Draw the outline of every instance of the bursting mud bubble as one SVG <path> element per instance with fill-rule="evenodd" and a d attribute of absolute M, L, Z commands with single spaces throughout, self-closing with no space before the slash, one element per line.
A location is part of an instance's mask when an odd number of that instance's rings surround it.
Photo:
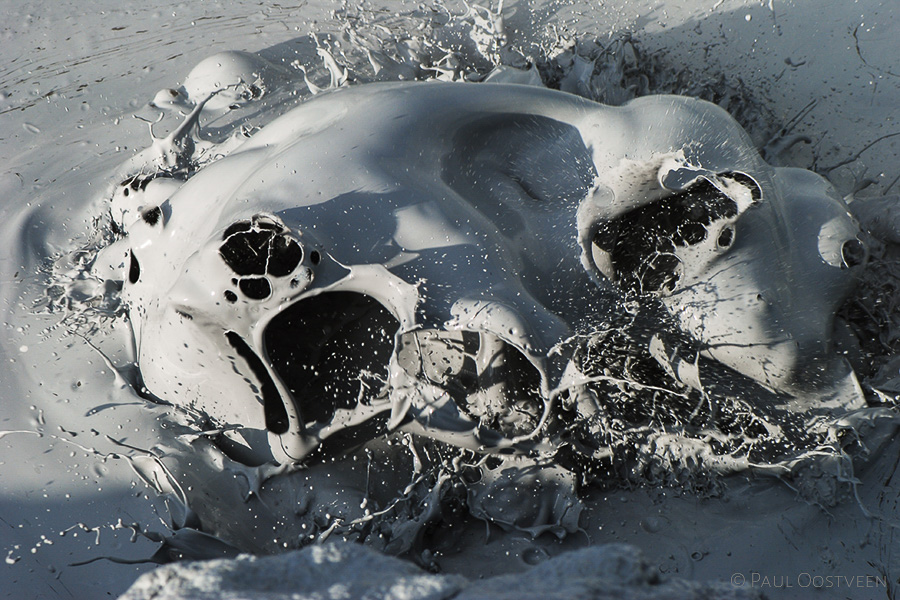
<path fill-rule="evenodd" d="M 97 535 L 97 550 L 70 563 L 172 561 L 285 551 L 335 539 L 362 543 L 436 570 L 470 570 L 482 555 L 485 528 L 509 556 L 483 572 L 513 571 L 615 532 L 620 510 L 607 504 L 617 493 L 653 494 L 652 507 L 669 498 L 730 500 L 728 486 L 786 489 L 797 504 L 868 511 L 859 476 L 889 443 L 896 424 L 892 298 L 895 294 L 894 196 L 855 200 L 812 171 L 782 166 L 797 141 L 746 88 L 672 67 L 627 34 L 603 40 L 549 35 L 529 53 L 509 41 L 500 13 L 476 7 L 463 14 L 418 10 L 385 23 L 374 14 L 343 11 L 341 36 L 314 35 L 303 59 L 293 48 L 222 52 L 203 58 L 135 111 L 149 133 L 128 140 L 133 156 L 84 176 L 94 196 L 79 209 L 91 229 L 41 266 L 29 309 L 51 360 L 76 343 L 105 377 L 70 382 L 83 416 L 65 423 L 65 412 L 49 408 L 56 444 L 89 461 L 125 463 L 135 476 L 127 495 L 144 496 L 141 522 L 75 528 Z M 675 528 L 672 515 L 639 519 L 645 533 Z M 136 543 L 130 554 L 100 543 L 101 530 Z M 23 550 L 12 548 L 7 562 L 17 563 Z"/>
<path fill-rule="evenodd" d="M 850 366 L 833 349 L 834 314 L 856 283 L 868 257 L 861 231 L 834 188 L 812 172 L 773 168 L 764 163 L 738 124 L 712 103 L 675 96 L 646 96 L 612 108 L 538 85 L 505 84 L 526 72 L 490 72 L 482 84 L 439 82 L 342 84 L 346 74 L 331 57 L 334 90 L 319 92 L 252 134 L 238 128 L 204 137 L 203 114 L 245 110 L 267 90 L 307 84 L 298 76 L 293 83 L 260 56 L 230 52 L 201 61 L 175 93 L 189 109 L 183 123 L 126 164 L 111 202 L 116 241 L 101 250 L 93 265 L 122 292 L 144 396 L 174 406 L 227 457 L 249 467 L 271 464 L 336 471 L 379 446 L 386 464 L 402 462 L 398 454 L 428 450 L 432 459 L 418 466 L 425 494 L 400 519 L 385 499 L 335 511 L 339 495 L 322 504 L 325 521 L 305 523 L 315 540 L 329 532 L 415 555 L 426 549 L 420 537 L 455 500 L 471 515 L 501 527 L 566 536 L 578 530 L 577 485 L 667 483 L 706 488 L 722 473 L 824 461 L 845 462 L 849 457 L 840 433 L 886 413 L 868 408 Z M 525 489 L 540 489 L 537 505 L 564 506 L 547 512 L 514 499 Z M 228 537 L 195 509 L 212 533 Z M 384 442 L 404 440 L 393 452 Z"/>
<path fill-rule="evenodd" d="M 632 342 L 663 366 L 655 380 L 633 384 L 705 392 L 699 359 L 711 359 L 769 388 L 816 405 L 848 411 L 862 406 L 862 394 L 848 365 L 833 352 L 833 319 L 866 262 L 857 224 L 828 183 L 809 172 L 773 169 L 761 161 L 736 123 L 711 103 L 669 96 L 650 96 L 613 108 L 535 86 L 505 85 L 494 81 L 481 85 L 445 83 L 366 84 L 319 94 L 267 125 L 232 151 L 209 149 L 222 157 L 201 167 L 195 155 L 202 133 L 181 125 L 124 181 L 114 198 L 121 240 L 103 250 L 96 263 L 121 282 L 142 382 L 151 397 L 197 413 L 222 430 L 221 447 L 247 464 L 307 462 L 311 456 L 331 457 L 388 432 L 402 430 L 478 452 L 527 454 L 561 446 L 555 437 L 602 414 L 605 396 L 591 391 L 591 380 L 604 381 L 580 340 L 595 344 L 632 302 Z M 197 120 L 215 91 L 200 99 L 186 121 Z M 661 131 L 638 143 L 629 131 Z M 559 418 L 560 404 L 574 410 L 572 422 Z M 689 378 L 680 375 L 683 362 L 695 365 Z M 678 333 L 695 347 L 676 347 Z M 629 385 L 627 371 L 609 375 Z"/>

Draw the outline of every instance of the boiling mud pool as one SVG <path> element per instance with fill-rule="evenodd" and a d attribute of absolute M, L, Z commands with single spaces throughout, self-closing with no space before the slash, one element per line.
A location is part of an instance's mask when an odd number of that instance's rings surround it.
<path fill-rule="evenodd" d="M 565 549 L 615 540 L 638 544 L 668 573 L 723 580 L 738 572 L 896 574 L 891 535 L 897 512 L 891 480 L 898 450 L 894 442 L 892 198 L 853 203 L 862 231 L 824 181 L 791 170 L 772 174 L 750 149 L 755 142 L 773 163 L 791 155 L 791 132 L 768 126 L 773 114 L 748 91 L 713 78 L 700 86 L 681 69 L 643 55 L 627 36 L 593 39 L 510 28 L 496 12 L 475 8 L 466 13 L 419 9 L 391 19 L 372 12 L 338 14 L 342 34 L 286 42 L 256 53 L 220 53 L 165 81 L 134 112 L 127 135 L 113 127 L 90 134 L 133 155 L 78 156 L 80 145 L 59 145 L 2 182 L 21 203 L 6 209 L 8 256 L 2 276 L 7 328 L 3 475 L 9 589 L 62 597 L 121 591 L 137 573 L 161 561 L 280 551 L 327 540 L 356 540 L 436 569 L 486 575 L 523 569 Z M 417 145 L 422 126 L 465 141 L 434 176 L 459 196 L 480 199 L 475 207 L 492 227 L 454 233 L 480 252 L 419 267 L 409 254 L 437 255 L 419 239 L 430 228 L 448 231 L 434 211 L 409 211 L 395 235 L 407 256 L 374 249 L 377 222 L 357 207 L 307 199 L 327 189 L 326 200 L 347 193 L 340 178 L 373 186 L 366 160 L 389 147 L 383 136 L 403 134 L 402 147 Z M 731 242 L 755 226 L 742 216 L 757 202 L 790 195 L 821 197 L 803 211 L 833 225 L 814 227 L 815 253 L 834 269 L 807 260 L 799 227 L 788 214 L 784 255 L 764 258 L 796 265 L 799 271 L 749 270 L 734 280 L 716 279 L 702 268 L 711 252 L 743 251 Z M 590 139 L 589 103 L 543 90 L 547 86 L 615 105 L 649 93 L 688 93 L 715 100 L 740 120 L 752 139 L 712 108 L 690 109 L 686 125 L 665 120 L 681 105 L 648 99 L 600 120 L 605 138 Z M 726 321 L 766 325 L 768 312 L 678 294 L 699 282 L 735 297 L 773 292 L 785 310 L 774 338 L 758 340 Z M 484 208 L 510 180 L 515 194 L 572 208 L 499 216 Z M 611 212 L 566 201 L 594 193 L 604 178 L 620 182 L 616 198 L 649 194 L 664 211 L 638 200 Z M 623 122 L 649 116 L 658 133 L 630 146 L 602 147 Z M 367 143 L 365 118 L 395 119 L 403 106 L 422 111 L 417 131 L 371 127 L 383 137 Z M 310 330 L 327 350 L 330 377 L 290 375 L 311 368 L 292 352 L 314 353 Z M 519 256 L 538 240 L 546 245 L 568 226 L 572 243 L 551 247 L 561 258 Z M 527 106 L 520 121 L 472 120 L 498 104 Z M 282 209 L 324 207 L 312 231 L 285 218 Z M 801 355 L 775 351 L 784 330 L 809 341 Z M 439 79 L 430 90 L 364 84 Z M 313 185 L 310 163 L 333 161 L 327 180 Z M 598 158 L 603 151 L 632 160 L 625 174 Z M 722 336 L 736 339 L 745 351 L 708 350 Z M 321 137 L 296 157 L 291 139 Z M 685 139 L 698 143 L 693 157 L 671 151 Z M 481 321 L 485 288 L 499 307 Z M 306 394 L 321 404 L 296 407 L 284 399 Z M 824 373 L 810 382 L 796 376 L 797 365 Z M 404 168 L 401 155 L 385 155 L 389 171 Z M 488 89 L 484 79 L 533 87 Z M 524 233 L 502 232 L 514 219 L 525 219 Z M 778 296 L 778 290 L 807 287 L 813 294 Z M 205 347 L 217 329 L 225 350 Z M 509 150 L 551 145 L 546 155 Z M 686 305 L 702 307 L 693 319 L 680 319 Z M 449 366 L 428 371 L 423 356 Z M 461 333 L 439 327 L 456 317 Z M 433 145 L 407 156 L 421 161 Z M 297 437 L 299 419 L 313 434 Z M 459 297 L 473 302 L 454 314 Z M 214 238 L 206 263 L 201 249 Z"/>

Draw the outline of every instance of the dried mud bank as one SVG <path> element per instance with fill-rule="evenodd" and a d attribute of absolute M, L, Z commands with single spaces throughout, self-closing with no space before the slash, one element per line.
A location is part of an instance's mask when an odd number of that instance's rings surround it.
<path fill-rule="evenodd" d="M 428 573 L 408 563 L 382 555 L 357 545 L 322 545 L 273 557 L 244 557 L 233 560 L 214 560 L 201 563 L 182 563 L 165 567 L 142 576 L 120 600 L 198 600 L 232 594 L 268 600 L 285 599 L 300 600 L 326 597 L 425 600 L 478 600 L 528 597 L 565 600 L 580 597 L 631 600 L 716 598 L 720 600 L 762 598 L 758 591 L 740 589 L 726 583 L 711 584 L 664 578 L 631 547 L 612 545 L 590 548 L 548 560 L 520 576 L 500 576 L 473 582 L 459 575 L 444 575 Z"/>
<path fill-rule="evenodd" d="M 25 582 L 46 567 L 50 593 L 74 592 L 71 577 L 87 570 L 102 574 L 97 586 L 121 591 L 136 569 L 125 564 L 284 551 L 328 540 L 358 541 L 432 569 L 488 575 L 520 571 L 568 549 L 610 541 L 637 544 L 664 573 L 717 581 L 753 569 L 896 571 L 889 536 L 896 513 L 889 481 L 895 452 L 894 200 L 889 177 L 867 179 L 857 171 L 864 157 L 825 169 L 838 191 L 816 176 L 777 167 L 805 165 L 803 116 L 782 126 L 769 90 L 674 65 L 677 52 L 649 52 L 664 37 L 652 28 L 600 39 L 582 29 L 539 28 L 538 14 L 472 8 L 468 13 L 423 8 L 386 17 L 378 10 L 339 10 L 318 35 L 250 52 L 222 52 L 168 78 L 147 106 L 136 105 L 138 131 L 93 133 L 134 153 L 124 164 L 116 154 L 82 163 L 36 193 L 29 210 L 9 211 L 15 261 L 8 263 L 7 322 L 18 328 L 8 358 L 35 369 L 5 384 L 31 406 L 3 434 L 19 452 L 60 457 L 51 481 L 37 484 L 5 460 L 26 497 L 42 488 L 47 515 L 35 520 L 38 537 L 16 535 L 7 550 L 12 580 Z M 670 92 L 704 98 L 727 110 L 748 134 L 712 106 L 648 96 Z M 752 217 L 766 210 L 784 234 L 764 237 Z M 718 256 L 732 254 L 739 276 L 721 278 Z M 833 539 L 864 539 L 861 550 L 836 549 Z M 647 125 L 653 135 L 628 137 L 628 126 Z M 775 545 L 776 559 L 761 558 L 755 548 Z M 110 521 L 103 505 L 128 508 Z"/>

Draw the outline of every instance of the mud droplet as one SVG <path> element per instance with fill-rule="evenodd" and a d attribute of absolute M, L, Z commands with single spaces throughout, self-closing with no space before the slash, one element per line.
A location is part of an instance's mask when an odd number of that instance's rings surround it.
<path fill-rule="evenodd" d="M 662 527 L 662 522 L 660 518 L 656 517 L 649 517 L 640 521 L 640 525 L 643 530 L 649 533 L 655 533 L 659 532 Z"/>
<path fill-rule="evenodd" d="M 41 131 L 38 127 L 30 123 L 25 122 L 27 123 L 23 123 L 23 128 L 27 131 L 33 134 L 39 134 Z"/>
<path fill-rule="evenodd" d="M 543 548 L 533 547 L 523 551 L 521 555 L 522 560 L 527 564 L 533 566 L 545 561 L 549 556 Z"/>

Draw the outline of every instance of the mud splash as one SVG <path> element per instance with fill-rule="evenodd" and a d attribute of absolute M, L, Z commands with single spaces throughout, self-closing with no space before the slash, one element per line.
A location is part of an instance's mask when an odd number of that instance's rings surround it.
<path fill-rule="evenodd" d="M 543 410 L 523 401 L 521 421 L 512 420 L 488 400 L 465 406 L 466 417 L 512 437 L 539 430 L 539 442 L 513 456 L 490 454 L 407 433 L 387 433 L 387 423 L 376 424 L 374 432 L 351 435 L 301 467 L 263 465 L 246 451 L 262 439 L 240 439 L 234 419 L 210 418 L 210 408 L 183 404 L 159 392 L 135 367 L 139 352 L 131 349 L 121 286 L 137 285 L 154 267 L 121 241 L 125 228 L 135 222 L 147 239 L 172 216 L 159 206 L 186 182 L 254 138 L 266 124 L 307 99 L 337 88 L 379 81 L 439 80 L 538 83 L 615 105 L 652 93 L 673 92 L 705 97 L 727 107 L 761 148 L 771 139 L 771 117 L 744 89 L 730 90 L 718 81 L 705 83 L 640 52 L 640 46 L 627 35 L 603 43 L 562 36 L 546 40 L 537 54 L 510 44 L 498 13 L 475 7 L 461 16 L 438 10 L 379 20 L 375 15 L 345 12 L 342 35 L 314 37 L 318 61 L 287 62 L 248 53 L 226 53 L 200 63 L 179 88 L 164 89 L 138 115 L 151 127 L 152 146 L 110 175 L 112 168 L 92 179 L 108 187 L 85 212 L 94 237 L 75 251 L 61 246 L 61 258 L 43 274 L 45 291 L 36 317 L 49 322 L 40 339 L 84 342 L 112 382 L 109 403 L 97 403 L 84 429 L 98 431 L 89 444 L 75 438 L 79 425 L 56 432 L 64 446 L 77 442 L 84 453 L 127 463 L 151 491 L 170 499 L 159 509 L 174 535 L 165 540 L 160 554 L 144 553 L 149 559 L 220 556 L 223 550 L 202 536 L 209 532 L 240 551 L 273 552 L 335 537 L 360 541 L 433 567 L 457 550 L 451 533 L 483 521 L 500 530 L 534 536 L 576 537 L 584 526 L 585 490 L 667 485 L 677 493 L 722 494 L 724 475 L 736 472 L 773 473 L 814 502 L 832 506 L 854 491 L 854 462 L 874 453 L 894 416 L 889 367 L 877 376 L 864 370 L 868 407 L 845 415 L 839 404 L 816 411 L 712 364 L 689 339 L 649 341 L 643 317 L 660 318 L 630 297 L 622 306 L 624 316 L 570 337 L 564 345 L 589 380 L 579 394 L 560 395 L 556 422 L 542 422 Z M 267 280 L 292 284 L 298 266 L 312 270 L 317 245 L 304 246 L 301 257 L 276 225 L 247 215 L 247 225 L 225 237 L 244 244 L 221 251 L 243 271 L 231 294 L 264 301 L 278 294 Z M 844 319 L 859 331 L 871 326 L 858 302 L 877 302 L 871 294 L 852 297 Z M 375 402 L 385 375 L 358 364 L 360 388 L 374 390 L 365 403 Z M 262 429 L 277 430 L 285 418 L 266 401 Z M 467 345 L 470 341 L 436 337 L 416 340 L 419 345 Z M 463 354 L 477 365 L 479 349 L 493 342 L 484 338 Z M 890 278 L 877 276 L 881 298 L 891 297 Z M 238 339 L 230 342 L 238 362 L 250 354 Z M 116 433 L 124 422 L 142 430 L 126 439 Z M 887 349 L 865 347 L 861 357 L 888 357 Z M 874 243 L 876 270 L 891 262 Z M 655 272 L 663 290 L 672 279 L 662 267 Z M 452 384 L 466 390 L 464 369 L 458 368 Z M 267 257 L 260 272 L 255 260 L 261 247 Z M 301 378 L 291 384 L 294 391 L 312 385 Z M 334 343 L 353 346 L 359 337 L 349 336 Z M 178 319 L 196 322 L 197 314 L 184 313 Z M 286 332 L 297 326 L 296 319 L 281 324 Z M 785 133 L 768 151 L 784 146 Z M 523 355 L 508 353 L 511 365 Z M 271 335 L 268 348 L 282 345 Z M 523 499 L 522 487 L 536 492 Z"/>
<path fill-rule="evenodd" d="M 214 486 L 199 485 L 196 448 L 185 454 L 164 437 L 159 445 L 182 472 L 169 473 L 156 492 L 177 494 L 206 530 L 245 550 L 270 551 L 339 535 L 417 557 L 430 548 L 423 535 L 455 518 L 473 518 L 534 535 L 550 530 L 560 537 L 579 531 L 579 489 L 588 486 L 667 485 L 701 494 L 718 493 L 720 476 L 747 470 L 776 473 L 819 503 L 835 504 L 841 479 L 852 479 L 854 445 L 873 421 L 894 419 L 889 409 L 866 409 L 852 379 L 829 401 L 819 395 L 802 401 L 762 386 L 780 387 L 788 372 L 760 371 L 752 364 L 785 360 L 774 353 L 747 359 L 757 341 L 739 334 L 740 354 L 711 351 L 709 339 L 723 340 L 729 329 L 696 335 L 720 327 L 701 313 L 674 321 L 664 313 L 683 314 L 679 289 L 693 290 L 690 250 L 709 239 L 729 251 L 737 217 L 773 191 L 747 158 L 702 157 L 703 115 L 693 121 L 694 156 L 658 176 L 686 177 L 675 169 L 698 168 L 706 183 L 680 182 L 687 211 L 668 232 L 628 182 L 615 195 L 620 205 L 633 195 L 637 208 L 599 228 L 582 222 L 586 204 L 578 206 L 580 237 L 593 235 L 595 269 L 626 291 L 619 299 L 608 285 L 581 310 L 600 314 L 599 326 L 580 319 L 556 327 L 562 336 L 542 342 L 515 313 L 446 331 L 426 329 L 461 317 L 435 310 L 411 282 L 467 296 L 459 281 L 419 268 L 408 272 L 411 256 L 388 257 L 369 242 L 356 243 L 362 222 L 344 209 L 347 232 L 314 220 L 295 224 L 275 199 L 233 211 L 228 198 L 244 201 L 260 168 L 267 196 L 289 184 L 278 181 L 277 169 L 295 173 L 315 157 L 293 160 L 283 150 L 262 161 L 241 159 L 290 139 L 328 135 L 347 116 L 351 91 L 286 112 L 301 98 L 348 86 L 360 90 L 352 104 L 380 96 L 413 107 L 415 88 L 354 87 L 374 80 L 526 81 L 618 103 L 657 91 L 657 79 L 677 90 L 680 77 L 642 59 L 633 41 L 625 36 L 607 45 L 565 42 L 531 63 L 505 45 L 500 18 L 475 7 L 465 15 L 428 19 L 424 37 L 407 40 L 372 38 L 372 23 L 349 15 L 343 38 L 352 45 L 339 53 L 334 39 L 315 40 L 328 83 L 314 70 L 295 63 L 292 71 L 258 55 L 228 51 L 198 63 L 180 88 L 159 91 L 149 108 L 160 114 L 151 125 L 153 145 L 120 168 L 107 224 L 98 224 L 99 253 L 82 261 L 92 269 L 72 276 L 76 280 L 93 279 L 118 319 L 121 285 L 139 368 L 131 383 L 151 401 L 174 405 L 182 426 L 212 443 L 201 456 L 249 481 L 244 500 L 263 494 L 277 460 L 277 479 L 301 480 L 283 494 L 304 508 L 288 522 L 274 510 L 279 533 L 265 544 L 224 524 L 221 507 L 199 508 L 197 498 L 224 494 Z M 572 172 L 572 182 L 542 176 L 535 158 L 497 155 L 488 122 L 465 134 L 465 160 L 451 157 L 444 167 L 449 187 L 465 195 L 485 193 L 457 180 L 501 157 L 513 170 L 521 159 L 533 173 L 512 175 L 532 198 L 590 196 L 591 174 Z M 506 94 L 535 108 L 557 101 L 551 94 L 491 86 L 485 91 L 441 88 L 425 102 L 450 124 L 469 98 Z M 400 225 L 395 239 L 404 252 L 422 252 L 439 217 L 416 205 L 416 224 Z M 208 223 L 233 221 L 205 258 L 176 239 L 204 238 L 189 206 Z M 647 249 L 623 236 L 640 232 L 644 221 L 672 247 Z M 392 464 L 395 476 L 377 494 L 368 488 L 374 463 Z M 234 271 L 233 287 L 209 298 L 206 289 L 225 266 Z M 516 125 L 519 136 L 547 139 L 553 133 L 534 119 Z M 803 481 L 808 472 L 836 474 L 827 494 Z M 866 259 L 835 249 L 838 269 L 856 269 Z M 350 159 L 342 170 L 358 191 L 369 185 Z M 551 350 L 573 362 L 546 370 L 539 353 Z M 263 407 L 231 397 L 244 380 Z M 387 369 L 363 355 L 391 357 L 393 336 L 402 349 Z M 752 122 L 739 94 L 718 99 Z M 339 472 L 344 483 L 321 495 L 308 493 Z M 752 173 L 725 184 L 716 179 L 717 161 L 730 172 Z M 56 306 L 74 301 L 57 282 L 48 294 Z M 859 243 L 848 218 L 836 244 Z M 823 312 L 833 311 L 849 289 L 841 282 Z M 588 279 L 557 283 L 591 296 Z M 221 318 L 224 335 L 217 346 L 206 330 Z M 178 280 L 181 261 L 203 281 Z M 540 492 L 522 504 L 514 498 L 523 486 Z M 673 257 L 673 264 L 649 263 L 641 253 Z M 270 322 L 267 305 L 293 308 Z M 705 221 L 691 221 L 699 208 L 712 211 Z M 832 347 L 824 332 L 808 343 Z M 751 376 L 743 377 L 709 359 L 716 359 Z M 517 305 L 512 295 L 491 310 Z M 552 288 L 529 292 L 536 298 L 554 294 Z M 648 116 L 657 109 L 652 100 L 641 105 Z M 809 184 L 790 173 L 793 189 Z M 305 204 L 292 193 L 289 211 Z M 431 440 L 391 432 L 399 427 Z M 431 375 L 423 361 L 443 365 Z M 480 151 L 487 163 L 469 164 Z M 717 305 L 709 312 L 737 313 Z M 161 480 L 151 468 L 144 480 Z M 591 125 L 579 125 L 589 141 Z M 757 260 L 772 264 L 756 247 Z M 493 296 L 506 284 L 492 283 Z M 685 306 L 700 306 L 692 295 Z"/>

